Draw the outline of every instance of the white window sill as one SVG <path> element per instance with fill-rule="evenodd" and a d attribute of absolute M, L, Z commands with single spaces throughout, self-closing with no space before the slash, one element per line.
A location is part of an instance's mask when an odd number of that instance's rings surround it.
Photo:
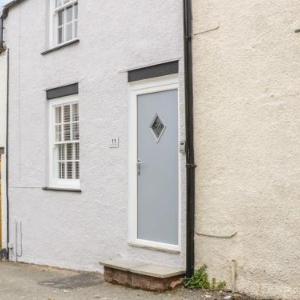
<path fill-rule="evenodd" d="M 57 45 L 46 50 L 41 53 L 41 55 L 45 55 L 49 53 L 53 52 L 68 46 L 79 43 L 81 41 L 77 38 L 72 40 L 71 40 L 67 42 Z"/>
<path fill-rule="evenodd" d="M 59 187 L 43 187 L 42 189 L 46 191 L 63 192 L 81 193 L 82 193 L 82 190 L 81 189 L 73 188 L 65 187 L 67 188 Z"/>

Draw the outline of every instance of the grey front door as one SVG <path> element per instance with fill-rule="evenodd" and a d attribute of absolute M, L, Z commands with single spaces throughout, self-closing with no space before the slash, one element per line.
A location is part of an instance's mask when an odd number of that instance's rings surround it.
<path fill-rule="evenodd" d="M 139 95 L 137 99 L 138 105 L 138 159 L 137 166 L 138 179 L 137 227 L 138 239 L 176 245 L 178 245 L 178 137 L 178 90 L 168 90 L 154 93 Z"/>

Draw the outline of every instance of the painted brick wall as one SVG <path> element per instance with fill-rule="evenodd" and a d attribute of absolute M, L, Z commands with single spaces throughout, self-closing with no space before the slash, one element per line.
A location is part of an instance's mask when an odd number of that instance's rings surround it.
<path fill-rule="evenodd" d="M 293 0 L 252 0 L 244 1 L 194 0 L 194 22 L 195 127 L 197 167 L 197 185 L 196 232 L 224 236 L 237 232 L 237 237 L 230 239 L 218 239 L 196 236 L 196 257 L 197 265 L 207 264 L 211 276 L 225 280 L 231 287 L 231 260 L 237 260 L 237 290 L 259 296 L 289 299 L 299 299 L 300 291 L 299 281 L 300 277 L 299 261 L 300 251 L 299 233 L 300 221 L 299 213 L 300 185 L 300 101 L 300 35 L 294 32 L 300 25 L 300 2 Z"/>

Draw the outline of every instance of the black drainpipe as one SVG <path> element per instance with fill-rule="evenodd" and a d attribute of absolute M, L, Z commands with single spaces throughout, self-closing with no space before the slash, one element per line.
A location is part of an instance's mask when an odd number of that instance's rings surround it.
<path fill-rule="evenodd" d="M 186 125 L 186 162 L 187 190 L 187 201 L 186 224 L 186 277 L 189 278 L 193 276 L 195 263 L 194 242 L 195 212 L 195 168 L 196 168 L 194 156 L 194 127 L 193 104 L 193 87 L 192 42 L 192 0 L 184 0 L 184 52 L 185 74 L 185 103 Z"/>
<path fill-rule="evenodd" d="M 1 16 L 0 19 L 0 54 L 4 49 L 3 34 L 4 29 L 3 24 L 4 23 L 3 16 Z"/>
<path fill-rule="evenodd" d="M 2 249 L 1 257 L 6 256 L 7 259 L 9 259 L 9 253 L 10 235 L 9 226 L 10 222 L 9 221 L 9 157 L 8 152 L 9 136 L 8 132 L 9 132 L 8 126 L 9 122 L 9 79 L 10 73 L 9 66 L 10 62 L 9 57 L 9 49 L 5 50 L 4 37 L 4 20 L 6 16 L 5 11 L 2 11 L 2 15 L 0 17 L 0 54 L 6 51 L 7 59 L 7 71 L 6 86 L 7 90 L 6 99 L 6 106 L 7 104 L 6 111 L 6 145 L 5 149 L 6 163 L 6 176 L 5 174 L 6 180 L 6 205 L 7 211 L 6 210 L 7 231 L 6 233 L 7 237 L 7 249 Z"/>

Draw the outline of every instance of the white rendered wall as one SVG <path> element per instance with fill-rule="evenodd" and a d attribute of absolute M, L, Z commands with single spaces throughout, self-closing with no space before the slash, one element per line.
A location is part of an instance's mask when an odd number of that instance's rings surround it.
<path fill-rule="evenodd" d="M 7 78 L 7 67 L 6 69 L 7 61 L 6 52 L 0 54 L 0 148 L 6 148 L 6 111 L 7 95 L 6 91 L 7 83 L 6 76 Z M 5 152 L 1 156 L 1 171 L 0 169 L 1 175 L 1 193 L 2 197 L 0 205 L 1 205 L 1 212 L 0 219 L 2 231 L 2 247 L 5 248 L 6 246 L 6 188 L 6 168 Z"/>
<path fill-rule="evenodd" d="M 143 260 L 159 264 L 184 267 L 185 263 L 184 239 L 185 207 L 184 163 L 181 170 L 183 179 L 182 188 L 182 252 L 178 254 L 163 253 L 159 251 L 136 248 L 128 245 L 128 113 L 129 93 L 126 70 L 160 63 L 180 59 L 180 80 L 181 138 L 184 139 L 183 57 L 182 0 L 117 0 L 113 1 L 95 0 L 79 1 L 79 33 L 80 43 L 43 56 L 41 52 L 45 50 L 47 43 L 47 14 L 46 1 L 28 0 L 10 11 L 6 22 L 7 34 L 7 43 L 11 51 L 10 163 L 11 235 L 14 243 L 14 221 L 23 222 L 23 255 L 19 261 L 85 270 L 101 270 L 98 262 L 111 258 L 120 257 Z M 48 166 L 47 161 L 48 141 L 47 104 L 45 89 L 64 85 L 79 81 L 79 88 L 81 144 L 81 180 L 82 194 L 59 192 L 43 191 L 42 187 L 47 185 Z M 112 137 L 120 137 L 120 149 L 108 148 Z"/>
<path fill-rule="evenodd" d="M 6 90 L 7 84 L 6 77 L 7 71 L 6 66 L 7 60 L 6 56 L 6 52 L 0 54 L 0 148 L 5 147 L 6 143 L 6 98 L 7 100 L 6 94 Z"/>

